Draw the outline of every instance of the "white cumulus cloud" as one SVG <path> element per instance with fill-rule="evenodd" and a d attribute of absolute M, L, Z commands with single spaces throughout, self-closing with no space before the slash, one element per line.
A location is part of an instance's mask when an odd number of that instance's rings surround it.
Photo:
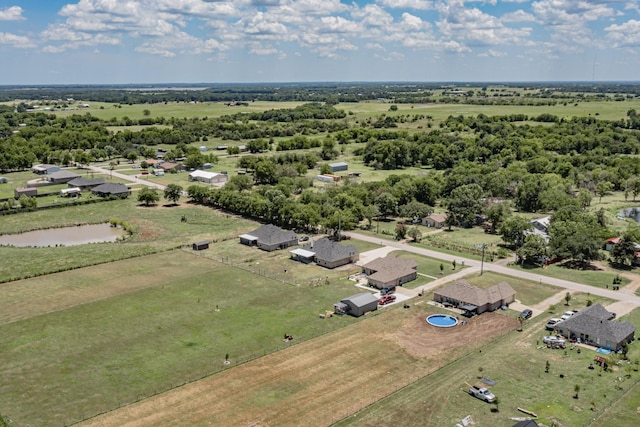
<path fill-rule="evenodd" d="M 0 9 L 0 21 L 16 21 L 23 20 L 26 19 L 22 16 L 23 10 L 20 6 L 12 6 L 4 9 Z"/>

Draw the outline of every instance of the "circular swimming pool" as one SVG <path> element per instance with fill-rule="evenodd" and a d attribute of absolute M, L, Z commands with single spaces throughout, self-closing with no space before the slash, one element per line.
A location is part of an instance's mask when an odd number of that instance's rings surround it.
<path fill-rule="evenodd" d="M 433 326 L 443 328 L 453 327 L 453 326 L 457 325 L 458 321 L 455 317 L 445 314 L 435 314 L 427 317 L 426 319 L 427 323 Z"/>

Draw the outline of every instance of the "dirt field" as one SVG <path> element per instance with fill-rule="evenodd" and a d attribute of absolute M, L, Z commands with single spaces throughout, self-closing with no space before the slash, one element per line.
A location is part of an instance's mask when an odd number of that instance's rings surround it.
<path fill-rule="evenodd" d="M 81 425 L 88 426 L 222 425 L 245 426 L 326 426 L 347 416 L 427 374 L 468 349 L 475 348 L 487 339 L 514 329 L 518 321 L 498 313 L 488 313 L 471 320 L 467 326 L 459 326 L 449 329 L 439 329 L 426 324 L 424 310 L 414 306 L 416 310 L 403 310 L 399 307 L 338 331 L 230 369 L 221 373 L 89 420 Z"/>

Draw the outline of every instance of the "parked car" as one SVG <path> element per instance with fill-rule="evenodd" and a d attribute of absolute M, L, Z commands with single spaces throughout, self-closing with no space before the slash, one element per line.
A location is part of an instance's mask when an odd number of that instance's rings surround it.
<path fill-rule="evenodd" d="M 524 309 L 520 314 L 519 317 L 525 319 L 529 319 L 532 315 L 532 310 L 528 309 Z"/>
<path fill-rule="evenodd" d="M 381 290 L 381 295 L 386 295 L 390 294 L 395 293 L 396 287 L 397 286 L 389 286 L 387 287 L 383 287 Z"/>
<path fill-rule="evenodd" d="M 378 304 L 381 305 L 385 305 L 393 302 L 396 300 L 396 296 L 392 294 L 388 294 L 378 299 Z"/>
<path fill-rule="evenodd" d="M 573 315 L 578 312 L 575 310 L 568 310 L 570 311 L 566 311 L 561 317 L 561 320 L 566 320 L 573 316 Z"/>
<path fill-rule="evenodd" d="M 548 330 L 554 330 L 557 324 L 561 322 L 563 320 L 559 318 L 551 318 L 544 327 Z"/>

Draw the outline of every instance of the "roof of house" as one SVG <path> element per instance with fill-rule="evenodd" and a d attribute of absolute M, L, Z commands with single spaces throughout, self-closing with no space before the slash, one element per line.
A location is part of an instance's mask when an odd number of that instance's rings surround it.
<path fill-rule="evenodd" d="M 317 258 L 327 261 L 336 261 L 351 257 L 359 253 L 355 246 L 349 245 L 344 246 L 325 237 L 322 238 L 303 247 L 303 249 L 313 252 Z"/>
<path fill-rule="evenodd" d="M 587 332 L 591 336 L 602 338 L 617 343 L 623 340 L 631 334 L 635 332 L 636 329 L 634 325 L 628 322 L 621 322 L 614 320 L 609 320 L 612 314 L 606 310 L 601 304 L 594 304 L 580 311 L 568 319 L 562 322 L 561 327 L 567 330 L 579 332 Z"/>
<path fill-rule="evenodd" d="M 246 234 L 249 236 L 256 237 L 259 242 L 270 245 L 277 244 L 283 242 L 287 242 L 293 240 L 298 240 L 295 232 L 288 230 L 281 229 L 281 228 L 271 224 L 266 224 L 255 230 Z"/>
<path fill-rule="evenodd" d="M 364 265 L 363 268 L 372 270 L 376 273 L 371 274 L 370 277 L 381 282 L 385 282 L 414 273 L 417 268 L 417 262 L 412 259 L 400 258 L 392 256 L 387 256 L 383 258 L 377 258 Z"/>
<path fill-rule="evenodd" d="M 360 293 L 341 300 L 341 302 L 350 301 L 354 306 L 359 307 L 363 307 L 369 304 L 374 302 L 377 304 L 378 299 L 371 293 L 367 292 L 363 292 L 365 293 Z"/>
<path fill-rule="evenodd" d="M 431 219 L 436 222 L 440 223 L 444 223 L 446 221 L 447 215 L 446 213 L 434 213 L 425 217 L 424 219 Z"/>
<path fill-rule="evenodd" d="M 59 168 L 59 166 L 48 164 L 40 164 L 32 167 L 32 170 L 35 171 L 45 171 L 52 168 Z"/>
<path fill-rule="evenodd" d="M 220 173 L 204 171 L 200 170 L 195 170 L 189 174 L 190 177 L 195 178 L 199 178 L 210 179 L 220 175 Z"/>
<path fill-rule="evenodd" d="M 68 182 L 67 184 L 74 187 L 95 186 L 106 183 L 104 178 L 98 178 L 90 179 L 82 177 L 77 177 Z"/>
<path fill-rule="evenodd" d="M 485 290 L 472 285 L 464 279 L 460 279 L 436 291 L 437 294 L 460 301 L 478 306 L 486 305 L 487 303 L 492 304 L 507 299 L 515 295 L 515 291 L 507 282 L 501 282 Z"/>
<path fill-rule="evenodd" d="M 48 175 L 48 179 L 54 179 L 52 180 L 71 178 L 71 179 L 75 178 L 80 177 L 80 175 L 74 172 L 67 170 L 59 170 Z"/>
<path fill-rule="evenodd" d="M 612 237 L 608 239 L 605 241 L 608 243 L 619 244 L 622 239 L 619 237 Z"/>
<path fill-rule="evenodd" d="M 160 164 L 159 167 L 167 171 L 175 168 L 179 166 L 178 164 L 170 162 L 164 162 Z"/>
<path fill-rule="evenodd" d="M 125 184 L 119 183 L 105 183 L 95 187 L 91 190 L 93 193 L 108 194 L 115 194 L 113 195 L 120 194 L 129 193 L 129 188 Z"/>

